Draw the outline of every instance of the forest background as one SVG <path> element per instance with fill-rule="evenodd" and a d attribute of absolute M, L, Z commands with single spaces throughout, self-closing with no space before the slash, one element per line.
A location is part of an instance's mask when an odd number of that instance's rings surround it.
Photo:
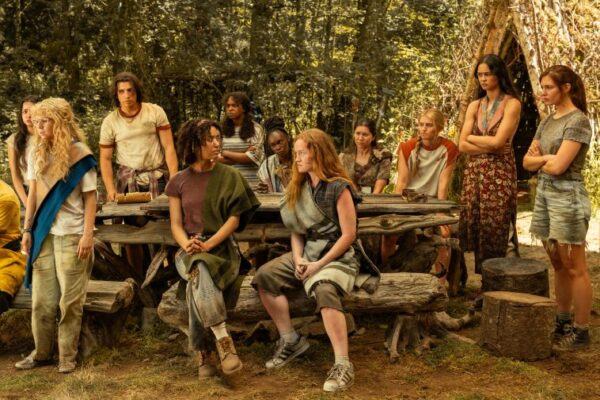
<path fill-rule="evenodd" d="M 382 144 L 393 151 L 399 141 L 413 135 L 417 115 L 427 107 L 439 107 L 448 117 L 446 134 L 454 138 L 459 128 L 460 102 L 474 68 L 474 58 L 485 20 L 485 11 L 498 0 L 209 0 L 3 0 L 0 10 L 0 177 L 10 181 L 4 139 L 16 130 L 17 109 L 22 97 L 29 94 L 63 97 L 70 101 L 92 148 L 96 152 L 101 121 L 114 106 L 108 90 L 113 74 L 126 70 L 136 73 L 144 81 L 149 101 L 159 104 L 165 109 L 175 132 L 182 122 L 197 117 L 223 118 L 222 95 L 229 90 L 246 90 L 265 117 L 276 115 L 283 117 L 292 135 L 314 125 L 331 134 L 341 149 L 351 141 L 352 121 L 360 114 L 378 120 Z M 593 40 L 599 10 L 597 1 L 554 0 L 572 24 L 571 29 L 582 46 Z M 587 49 L 578 49 L 573 59 L 563 60 L 583 74 L 594 116 L 599 96 L 600 69 L 589 65 Z M 600 162 L 591 156 L 586 177 L 596 208 L 600 205 Z"/>

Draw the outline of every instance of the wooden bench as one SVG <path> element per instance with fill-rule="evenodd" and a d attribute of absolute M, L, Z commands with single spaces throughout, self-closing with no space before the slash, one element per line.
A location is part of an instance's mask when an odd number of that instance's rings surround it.
<path fill-rule="evenodd" d="M 432 344 L 448 335 L 447 329 L 458 330 L 472 319 L 470 314 L 460 319 L 450 318 L 445 312 L 448 302 L 448 296 L 445 288 L 440 284 L 438 279 L 430 274 L 414 273 L 383 273 L 378 287 L 372 295 L 361 289 L 354 291 L 343 298 L 344 311 L 354 314 L 389 314 L 391 319 L 385 342 L 385 346 L 390 356 L 390 362 L 399 360 L 399 352 L 411 347 L 419 351 L 423 348 L 428 348 Z M 257 321 L 270 319 L 261 302 L 257 292 L 251 285 L 252 276 L 248 276 L 243 281 L 238 300 L 234 308 L 227 311 L 229 321 Z M 188 311 L 186 302 L 177 298 L 178 283 L 165 292 L 157 310 L 159 316 L 164 322 L 189 336 Z M 314 315 L 315 303 L 313 299 L 309 299 L 301 289 L 288 297 L 292 317 L 300 317 Z M 472 342 L 457 335 L 451 335 L 456 339 Z"/>
<path fill-rule="evenodd" d="M 124 281 L 111 281 L 89 280 L 80 335 L 79 353 L 84 358 L 90 355 L 94 349 L 101 345 L 106 346 L 114 346 L 119 342 L 122 330 L 125 324 L 137 285 L 133 279 L 128 279 Z M 32 301 L 30 293 L 23 286 L 12 301 L 11 308 L 18 309 L 31 309 Z"/>
<path fill-rule="evenodd" d="M 135 293 L 135 282 L 128 280 L 120 282 L 116 281 L 106 281 L 90 280 L 88 284 L 86 301 L 84 305 L 84 310 L 88 312 L 95 312 L 112 314 L 130 305 Z M 31 309 L 31 295 L 23 286 L 15 297 L 10 308 L 19 309 Z"/>

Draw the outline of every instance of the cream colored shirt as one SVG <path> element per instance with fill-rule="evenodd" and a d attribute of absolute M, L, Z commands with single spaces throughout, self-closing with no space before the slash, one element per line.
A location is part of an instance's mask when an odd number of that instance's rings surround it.
<path fill-rule="evenodd" d="M 165 158 L 163 148 L 159 136 L 159 131 L 170 129 L 170 125 L 166 113 L 160 106 L 150 103 L 142 103 L 139 113 L 133 117 L 127 117 L 122 115 L 119 109 L 115 109 L 103 120 L 99 143 L 101 147 L 114 146 L 117 164 L 137 170 L 153 170 L 165 164 Z M 137 177 L 137 184 L 144 185 L 149 185 L 149 173 L 139 173 Z M 159 177 L 160 173 L 156 170 L 155 175 Z"/>

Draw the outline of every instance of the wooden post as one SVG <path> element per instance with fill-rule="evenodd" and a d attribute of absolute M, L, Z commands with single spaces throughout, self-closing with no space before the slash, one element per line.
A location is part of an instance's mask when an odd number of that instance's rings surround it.
<path fill-rule="evenodd" d="M 486 349 L 497 355 L 511 357 L 521 360 L 530 361 L 543 359 L 550 356 L 552 348 L 552 336 L 555 314 L 555 303 L 548 298 L 529 294 L 499 291 L 500 292 L 485 292 L 482 313 L 480 345 Z"/>

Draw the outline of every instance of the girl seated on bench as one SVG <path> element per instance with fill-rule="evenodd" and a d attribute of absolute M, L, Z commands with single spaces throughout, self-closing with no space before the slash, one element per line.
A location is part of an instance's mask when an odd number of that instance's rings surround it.
<path fill-rule="evenodd" d="M 172 235 L 181 247 L 175 256 L 176 267 L 184 279 L 188 280 L 186 298 L 189 311 L 189 331 L 190 347 L 199 353 L 199 378 L 214 376 L 217 370 L 210 362 L 209 354 L 214 346 L 206 330 L 210 329 L 214 335 L 223 373 L 231 374 L 243 368 L 237 353 L 233 341 L 226 328 L 226 302 L 230 305 L 235 302 L 243 277 L 239 275 L 242 259 L 233 237 L 234 232 L 243 230 L 260 204 L 246 181 L 238 170 L 233 167 L 217 162 L 221 148 L 222 132 L 220 125 L 214 121 L 198 119 L 186 122 L 179 130 L 177 144 L 178 158 L 188 166 L 169 180 L 165 192 L 169 198 L 169 205 Z"/>
<path fill-rule="evenodd" d="M 309 348 L 309 341 L 294 330 L 290 317 L 287 293 L 292 290 L 303 287 L 307 295 L 315 297 L 317 305 L 316 312 L 320 312 L 335 355 L 335 362 L 324 384 L 324 391 L 339 391 L 350 387 L 354 381 L 353 366 L 348 357 L 348 346 L 347 329 L 341 297 L 353 289 L 359 270 L 359 261 L 352 246 L 357 236 L 357 217 L 355 205 L 359 200 L 352 182 L 347 175 L 338 158 L 331 138 L 321 130 L 311 129 L 300 133 L 294 144 L 294 158 L 291 181 L 287 187 L 281 206 L 281 215 L 284 223 L 291 232 L 292 251 L 269 262 L 258 269 L 252 284 L 258 290 L 262 302 L 281 335 L 274 355 L 266 364 L 267 369 L 281 368 Z"/>

